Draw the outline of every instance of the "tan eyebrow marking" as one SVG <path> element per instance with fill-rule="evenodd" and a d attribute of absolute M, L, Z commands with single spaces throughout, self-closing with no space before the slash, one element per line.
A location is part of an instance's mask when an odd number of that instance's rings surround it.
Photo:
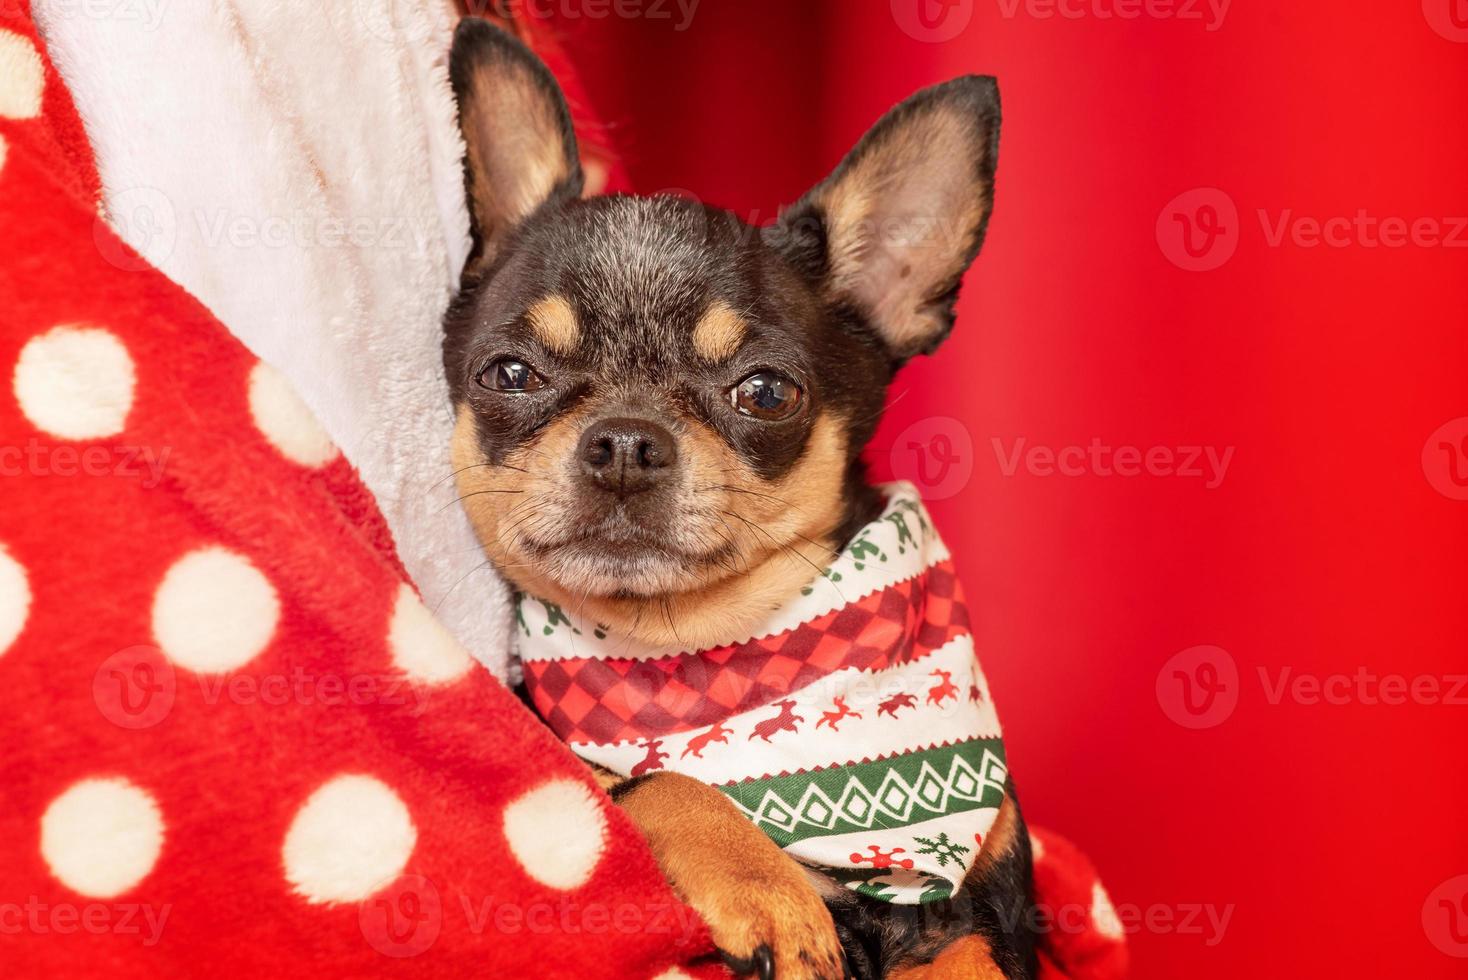
<path fill-rule="evenodd" d="M 695 327 L 692 337 L 693 346 L 698 355 L 710 361 L 721 361 L 732 355 L 742 343 L 748 329 L 746 322 L 722 300 L 716 300 L 704 313 Z"/>
<path fill-rule="evenodd" d="M 580 335 L 578 323 L 573 309 L 564 296 L 553 294 L 540 300 L 527 311 L 526 320 L 541 342 L 555 353 L 568 354 L 578 345 Z"/>

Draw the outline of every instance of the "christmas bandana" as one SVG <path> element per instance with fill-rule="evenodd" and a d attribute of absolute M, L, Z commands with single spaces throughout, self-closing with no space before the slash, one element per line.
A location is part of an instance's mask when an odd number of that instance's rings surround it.
<path fill-rule="evenodd" d="M 949 897 L 973 863 L 1002 803 L 1007 771 L 998 721 L 975 656 L 966 607 L 948 554 L 911 484 L 891 484 L 883 514 L 861 530 L 831 564 L 757 628 L 718 647 L 691 652 L 641 645 L 535 597 L 521 597 L 518 608 L 525 681 L 536 708 L 573 750 L 588 761 L 632 777 L 661 769 L 680 772 L 713 784 L 792 857 L 867 895 L 902 905 Z"/>

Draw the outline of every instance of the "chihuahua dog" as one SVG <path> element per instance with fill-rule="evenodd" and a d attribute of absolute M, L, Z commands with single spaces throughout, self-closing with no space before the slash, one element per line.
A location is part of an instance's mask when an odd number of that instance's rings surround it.
<path fill-rule="evenodd" d="M 462 500 L 488 555 L 515 587 L 547 610 L 543 633 L 579 621 L 566 635 L 584 645 L 615 636 L 629 651 L 704 650 L 743 636 L 802 591 L 894 503 L 868 483 L 860 456 L 876 427 L 893 374 L 910 357 L 932 351 L 951 330 L 960 279 L 981 248 L 991 207 L 1001 113 L 994 79 L 971 75 L 917 93 L 881 119 L 831 174 L 767 228 L 683 198 L 618 195 L 582 199 L 583 178 L 568 108 L 551 72 L 520 42 L 484 21 L 469 18 L 457 30 L 450 67 L 463 136 L 473 248 L 446 320 L 444 355 L 456 413 L 453 460 Z M 721 787 L 663 766 L 662 740 L 626 741 L 643 763 L 602 769 L 602 783 L 639 828 L 675 892 L 699 912 L 732 970 L 785 980 L 850 976 L 1028 978 L 1037 971 L 1033 936 L 1025 929 L 1030 891 L 1030 845 L 1006 770 L 990 756 L 989 822 L 964 839 L 924 838 L 939 858 L 976 850 L 951 886 L 913 870 L 914 848 L 852 847 L 846 879 L 800 862 Z M 791 699 L 766 699 L 780 714 L 740 734 L 720 721 L 681 745 L 683 762 L 694 763 L 711 747 L 737 758 L 785 740 L 804 722 L 811 742 L 840 746 L 846 718 L 900 728 L 898 713 L 962 701 L 946 670 L 931 693 L 862 710 L 840 697 L 812 727 Z M 612 716 L 606 671 L 582 687 L 584 724 Z M 883 881 L 923 885 L 921 901 L 894 902 Z M 907 555 L 912 526 L 906 516 L 897 546 Z M 644 711 L 627 721 L 674 728 Z"/>

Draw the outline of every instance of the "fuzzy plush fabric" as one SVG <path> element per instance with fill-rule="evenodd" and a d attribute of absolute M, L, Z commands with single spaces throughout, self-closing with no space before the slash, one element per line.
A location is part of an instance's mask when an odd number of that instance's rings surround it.
<path fill-rule="evenodd" d="M 187 3 L 114 5 L 101 17 L 74 0 L 34 0 L 34 15 L 49 52 L 75 100 L 96 155 L 106 217 L 125 242 L 204 303 L 253 353 L 282 372 L 357 470 L 386 518 L 403 563 L 431 609 L 499 677 L 507 672 L 507 593 L 484 560 L 455 496 L 447 446 L 453 423 L 440 355 L 441 318 L 469 246 L 459 137 L 445 63 L 454 16 L 447 0 L 305 4 L 276 0 L 193 0 Z"/>
<path fill-rule="evenodd" d="M 326 976 L 507 976 L 668 978 L 719 975 L 703 925 L 669 891 L 632 826 L 592 784 L 583 766 L 437 622 L 408 581 L 374 497 L 284 374 L 252 354 L 200 302 L 126 245 L 97 214 L 101 184 L 77 113 L 22 4 L 0 5 L 0 296 L 0 688 L 0 734 L 0 957 L 10 977 L 143 977 L 190 975 L 214 967 L 243 978 L 309 970 Z M 1046 935 L 1055 977 L 1119 977 L 1125 948 L 1111 936 L 1105 897 L 1083 857 L 1040 838 L 1040 901 L 1086 912 Z M 259 268 L 258 292 L 284 288 Z M 157 127 L 141 126 L 137 141 L 167 138 Z M 216 205 L 235 206 L 225 186 Z"/>

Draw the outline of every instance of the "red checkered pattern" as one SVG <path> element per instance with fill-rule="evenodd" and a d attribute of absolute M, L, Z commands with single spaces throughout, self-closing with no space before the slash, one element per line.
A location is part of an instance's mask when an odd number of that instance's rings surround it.
<path fill-rule="evenodd" d="M 525 684 L 539 713 L 562 739 L 571 742 L 607 744 L 702 728 L 788 695 L 832 672 L 846 668 L 877 670 L 920 658 L 970 630 L 968 614 L 951 561 L 944 561 L 910 580 L 879 591 L 783 633 L 742 644 L 648 660 L 577 658 L 525 662 Z"/>

